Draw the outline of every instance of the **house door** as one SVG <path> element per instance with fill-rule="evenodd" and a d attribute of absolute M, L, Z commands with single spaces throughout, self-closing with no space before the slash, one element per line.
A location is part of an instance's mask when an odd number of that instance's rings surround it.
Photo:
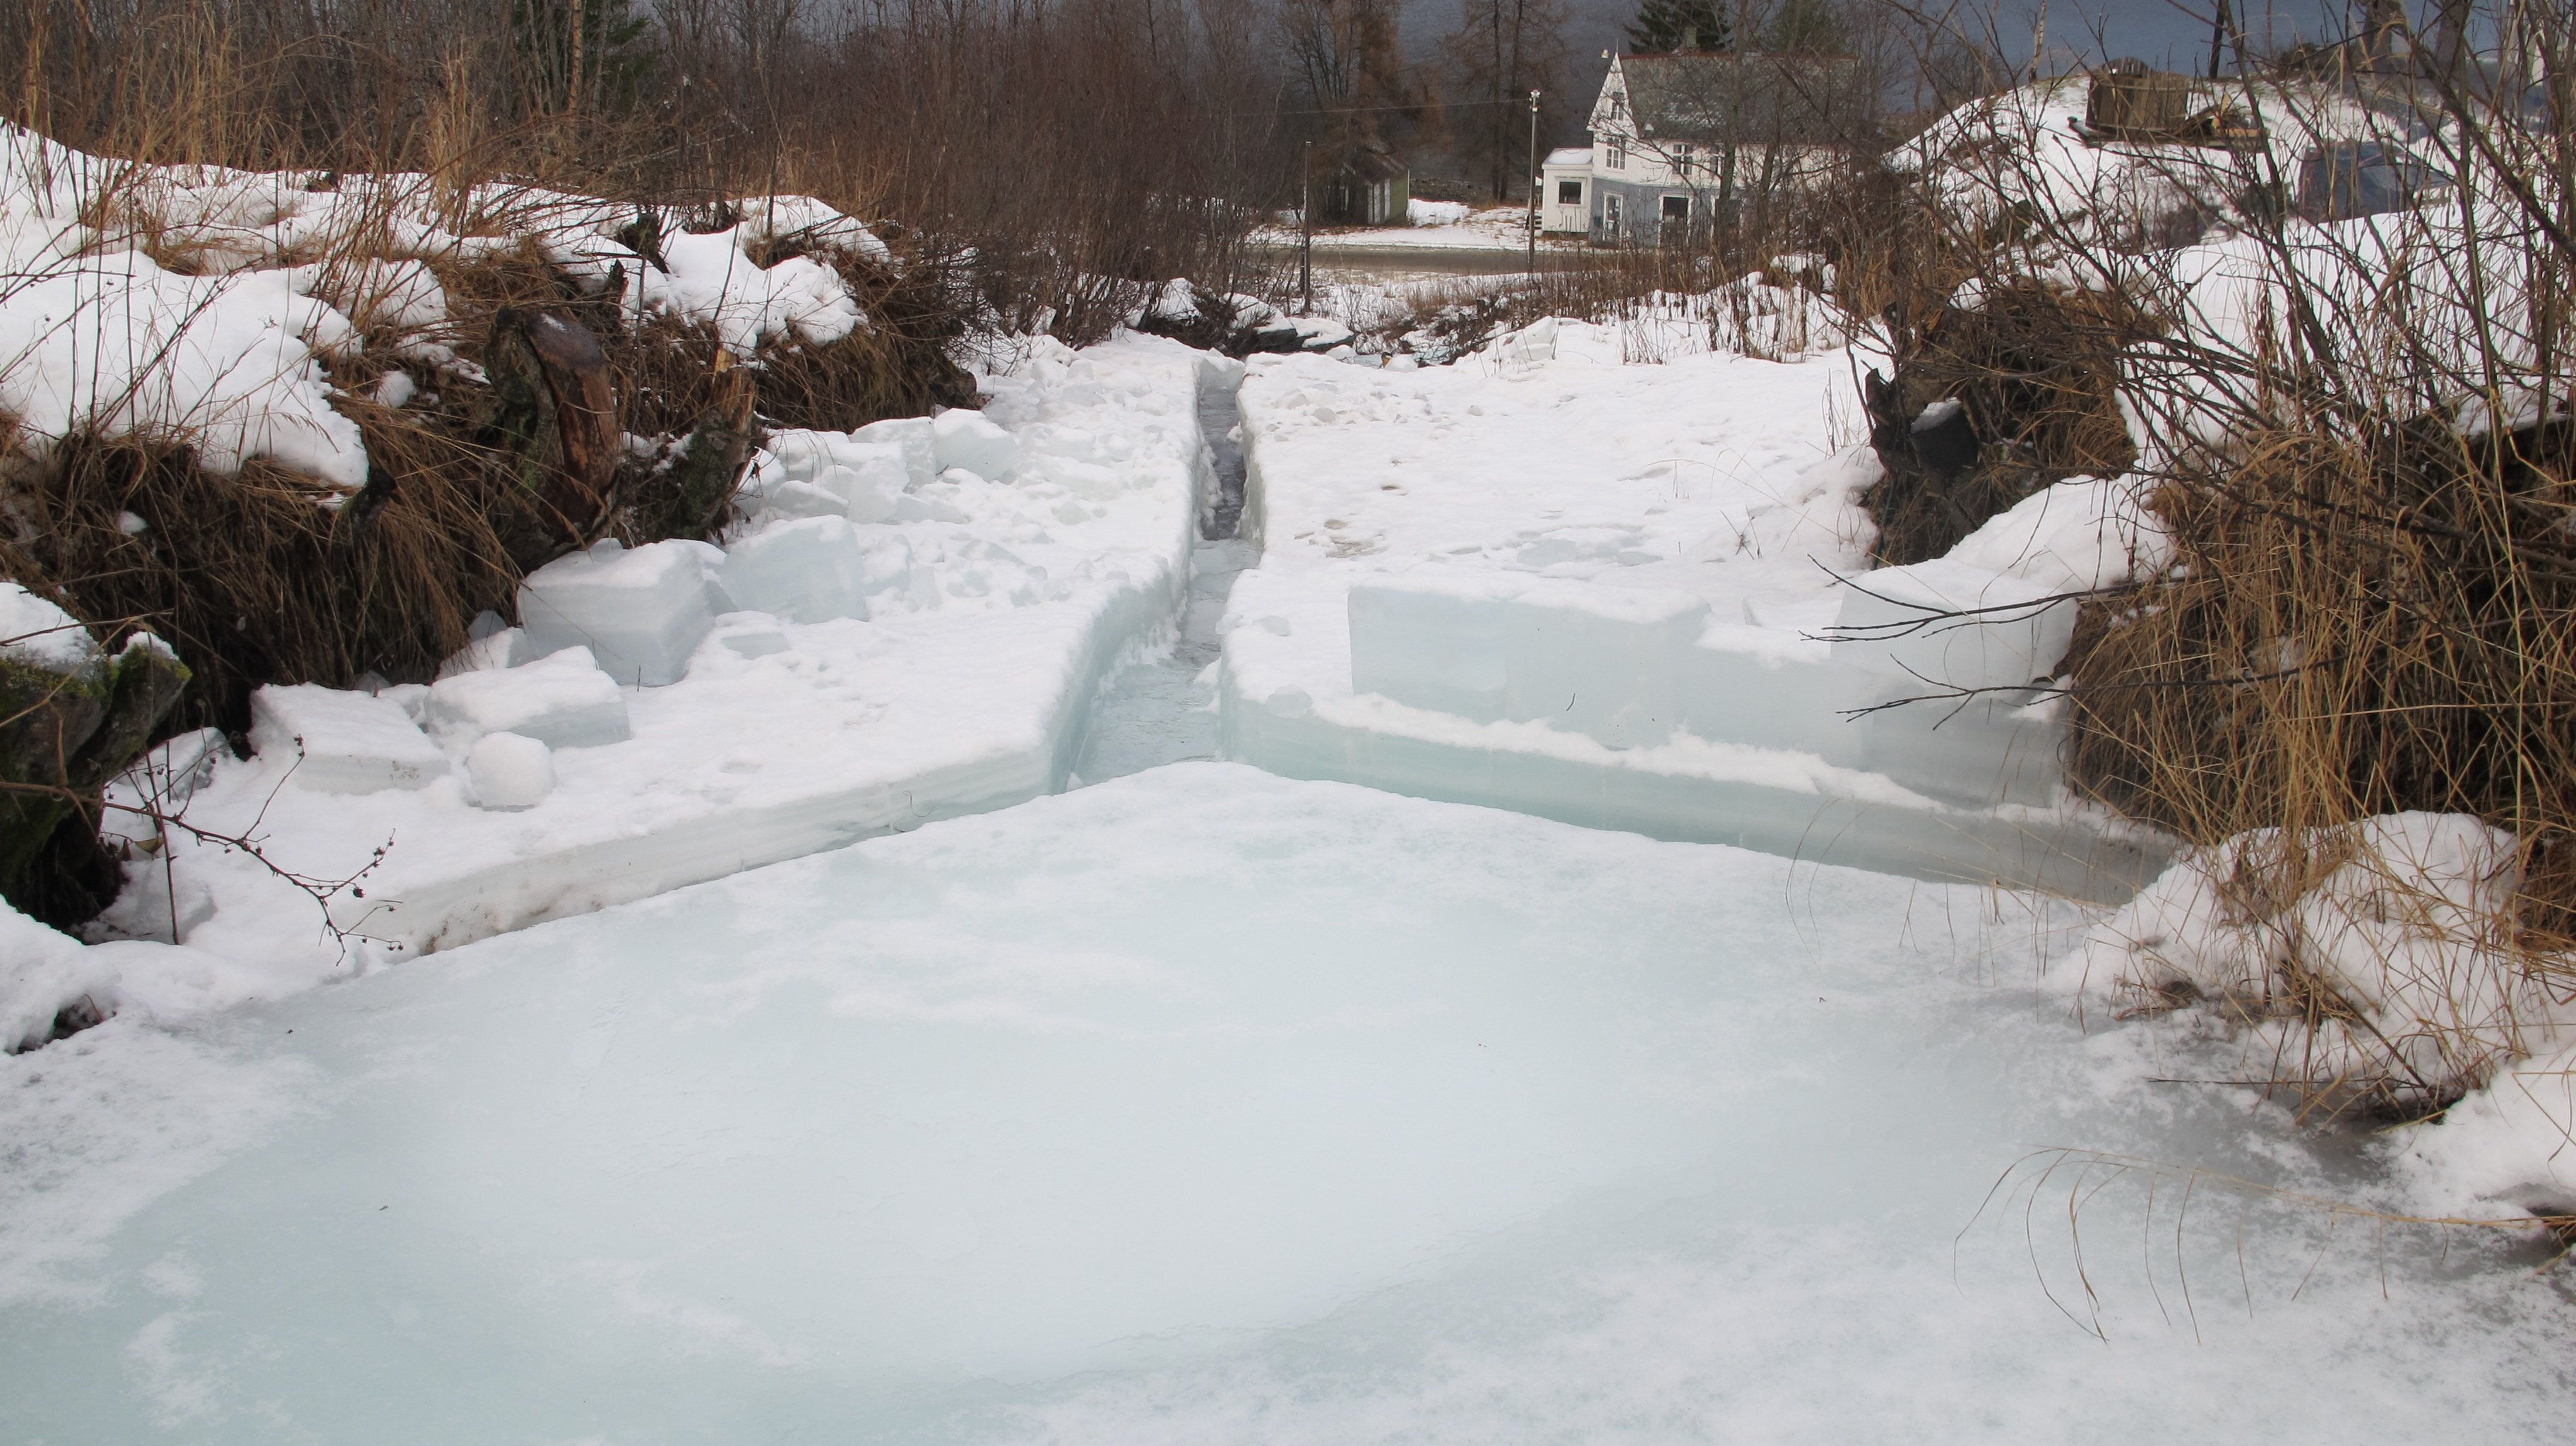
<path fill-rule="evenodd" d="M 1624 239 L 1623 201 L 1621 196 L 1614 193 L 1603 195 L 1604 241 L 1615 242 Z"/>
<path fill-rule="evenodd" d="M 1690 214 L 1690 201 L 1688 195 L 1666 195 L 1661 198 L 1661 244 L 1668 247 L 1679 247 L 1687 244 Z"/>

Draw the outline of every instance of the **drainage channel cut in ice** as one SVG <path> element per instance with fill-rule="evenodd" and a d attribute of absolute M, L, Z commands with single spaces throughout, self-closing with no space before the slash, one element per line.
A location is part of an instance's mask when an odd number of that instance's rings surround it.
<path fill-rule="evenodd" d="M 2139 1181 L 2015 1167 L 2034 1144 L 2079 1143 L 2347 1197 L 2368 1183 L 2223 1092 L 2145 1093 L 2125 1034 L 2087 1040 L 2028 972 L 2045 921 L 2002 896 L 1190 763 L 737 876 L 171 1027 L 128 1016 L 0 1064 L 14 1184 L 0 1218 L 0 1359 L 14 1440 L 390 1443 L 896 1441 L 1160 1442 L 2548 1439 L 2565 1397 L 2570 1310 L 2558 1290 L 2476 1241 L 2384 1236 L 2204 1187 L 2182 1229 Z M 2065 1218 L 2071 1193 L 2084 1198 L 2081 1279 Z"/>

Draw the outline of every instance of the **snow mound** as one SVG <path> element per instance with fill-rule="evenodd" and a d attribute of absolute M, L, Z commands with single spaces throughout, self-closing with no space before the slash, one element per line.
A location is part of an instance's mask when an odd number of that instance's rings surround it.
<path fill-rule="evenodd" d="M 365 485 L 368 463 L 356 424 L 333 408 L 332 359 L 369 336 L 390 340 L 399 356 L 475 376 L 455 355 L 447 296 L 427 263 L 480 261 L 530 243 L 596 293 L 622 278 L 619 302 L 635 322 L 652 313 L 712 326 L 740 356 L 783 338 L 824 345 L 868 324 L 832 258 L 890 267 L 890 253 L 864 225 L 809 197 L 781 196 L 738 202 L 735 224 L 699 235 L 647 215 L 659 243 L 640 250 L 617 238 L 641 224 L 633 207 L 522 184 L 487 183 L 460 197 L 435 176 L 241 172 L 206 166 L 156 167 L 89 155 L 0 122 L 0 271 L 10 275 L 8 305 L 0 308 L 0 408 L 19 424 L 19 445 L 40 455 L 74 432 L 188 441 L 203 466 L 225 473 L 264 459 L 342 494 Z"/>
<path fill-rule="evenodd" d="M 2486 1083 L 2500 1065 L 2550 1043 L 2557 1016 L 2548 992 L 2508 938 L 2520 875 L 2513 837 L 2468 816 L 2408 813 L 2370 818 L 2348 829 L 2293 836 L 2281 830 L 2254 831 L 2187 855 L 2093 932 L 2068 966 L 2085 999 L 2117 1018 L 2180 1016 L 2195 1039 L 2232 1044 L 2257 1078 L 2276 1078 L 2296 1093 L 2337 1105 L 2360 1097 L 2442 1103 Z"/>

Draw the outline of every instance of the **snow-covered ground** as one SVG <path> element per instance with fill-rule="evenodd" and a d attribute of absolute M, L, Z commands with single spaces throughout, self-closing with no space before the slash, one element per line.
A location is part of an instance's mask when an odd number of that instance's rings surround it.
<path fill-rule="evenodd" d="M 2246 1091 L 2141 1086 L 2155 1062 L 2134 1030 L 2084 1040 L 2032 971 L 2066 919 L 2011 898 L 1203 764 L 1181 766 L 764 869 L 171 1027 L 129 1017 L 6 1062 L 0 1337 L 14 1433 L 30 1441 L 914 1441 L 1143 1442 L 2549 1439 L 2563 1410 L 2576 1308 L 2487 1239 L 2372 1226 L 2220 1187 L 2030 1154 L 2068 1144 L 2349 1200 L 2373 1178 L 2333 1141 L 2307 1143 Z"/>
<path fill-rule="evenodd" d="M 1410 202 L 1410 225 L 1398 227 L 1340 227 L 1316 232 L 1312 242 L 1319 251 L 1415 248 L 1479 250 L 1518 250 L 1527 248 L 1527 209 L 1519 207 L 1470 208 L 1464 203 Z M 1255 241 L 1273 245 L 1295 245 L 1302 234 L 1291 224 L 1256 233 Z M 1579 249 L 1585 244 L 1581 239 L 1542 235 L 1537 239 L 1541 250 Z"/>

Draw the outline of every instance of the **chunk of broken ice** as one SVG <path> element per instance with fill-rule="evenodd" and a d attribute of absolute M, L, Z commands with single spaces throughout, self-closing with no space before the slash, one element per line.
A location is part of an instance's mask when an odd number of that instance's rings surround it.
<path fill-rule="evenodd" d="M 774 524 L 730 548 L 721 577 L 727 593 L 740 609 L 769 613 L 795 623 L 816 623 L 839 618 L 867 618 L 867 552 L 851 523 L 841 517 L 817 517 Z"/>
<path fill-rule="evenodd" d="M 269 685 L 253 693 L 250 737 L 255 751 L 267 758 L 292 758 L 301 750 L 302 760 L 291 775 L 294 783 L 308 790 L 352 794 L 423 787 L 447 771 L 447 758 L 396 703 L 368 695 L 309 685 Z"/>
<path fill-rule="evenodd" d="M 626 698 L 614 680 L 600 669 L 588 647 L 572 647 L 520 667 L 466 672 L 442 679 L 430 687 L 425 707 L 425 723 L 450 747 L 463 746 L 490 734 L 512 732 L 557 748 L 586 747 L 623 741 L 630 736 Z"/>
<path fill-rule="evenodd" d="M 988 479 L 1007 480 L 1022 470 L 1026 463 L 1020 444 L 1012 434 L 972 409 L 955 409 L 941 415 L 933 424 L 938 468 L 961 468 Z"/>
<path fill-rule="evenodd" d="M 542 654 L 574 646 L 591 647 L 601 668 L 619 682 L 661 687 L 684 675 L 688 657 L 710 628 L 717 609 L 710 588 L 710 562 L 721 562 L 722 554 L 707 544 L 670 540 L 628 550 L 607 539 L 587 551 L 556 560 L 528 576 L 520 590 L 520 612 L 534 650 Z"/>

